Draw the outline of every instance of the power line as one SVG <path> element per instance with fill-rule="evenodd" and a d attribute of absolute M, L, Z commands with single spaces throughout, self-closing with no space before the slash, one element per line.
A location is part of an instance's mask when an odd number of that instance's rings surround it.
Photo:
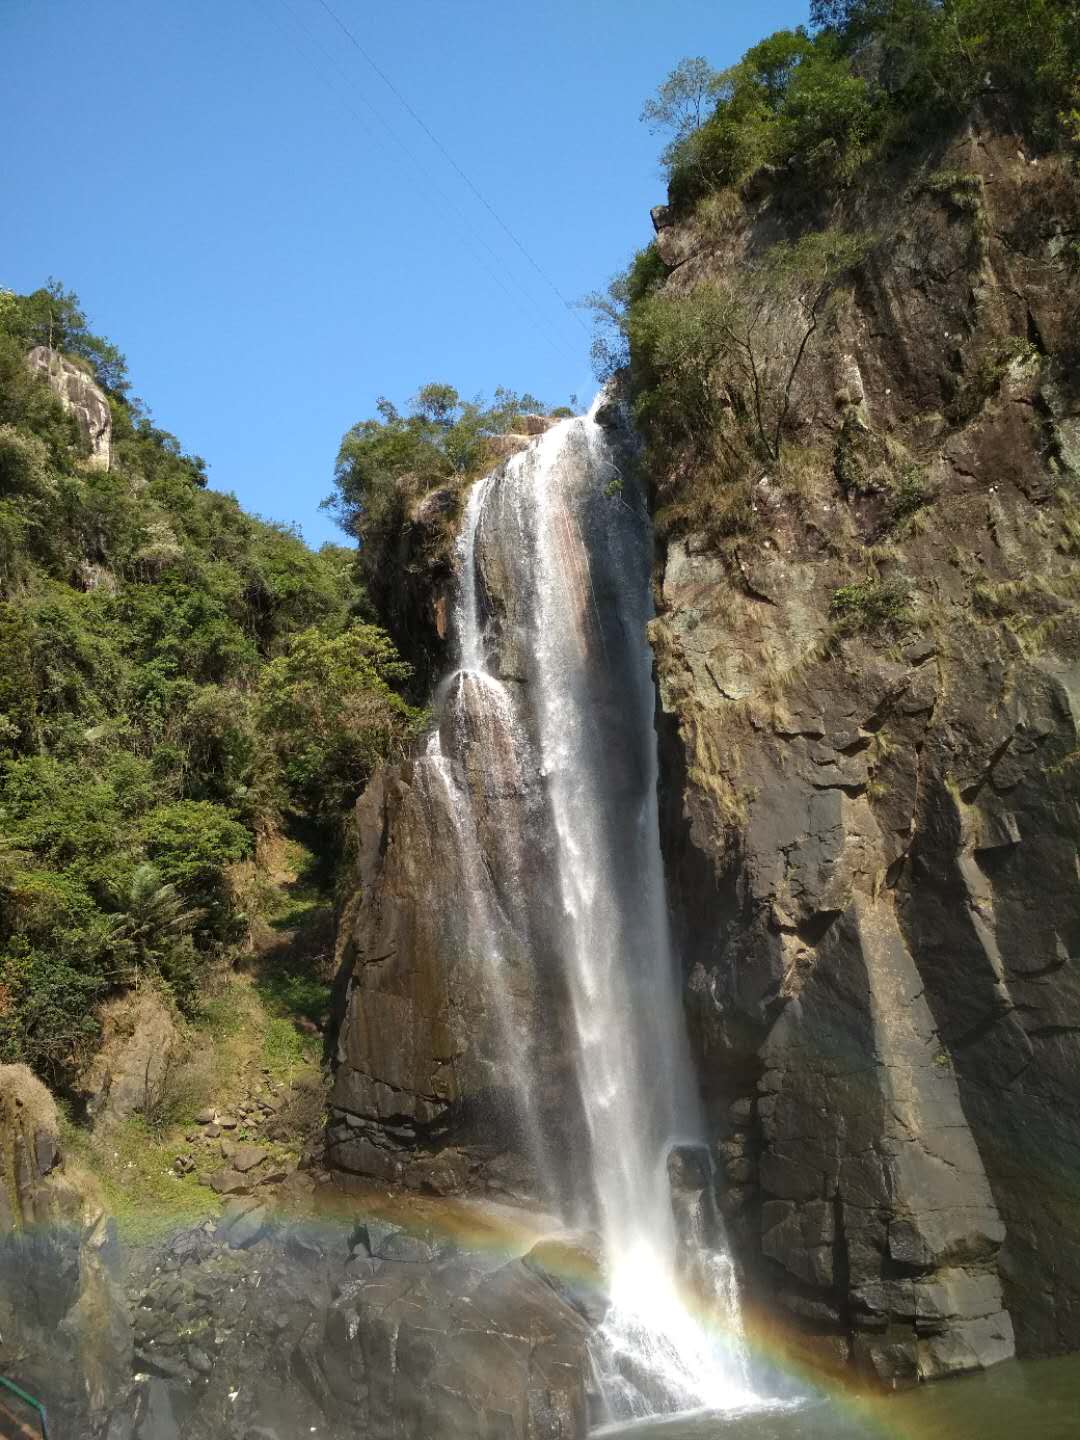
<path fill-rule="evenodd" d="M 516 234 L 503 219 L 390 78 L 336 13 L 326 0 L 318 0 L 319 4 L 346 36 L 367 64 L 382 81 L 441 154 L 556 296 L 581 328 L 588 334 L 589 330 L 571 302 L 564 295 L 552 278 L 536 260 Z"/>
<path fill-rule="evenodd" d="M 416 168 L 434 194 L 450 214 L 458 217 L 466 242 L 475 241 L 500 265 L 506 264 L 483 238 L 475 234 L 468 219 L 454 201 L 446 195 L 423 163 L 367 98 L 360 93 L 361 102 L 392 140 Z M 521 292 L 520 297 L 512 292 L 501 277 L 473 249 L 473 259 L 511 302 L 520 309 L 522 296 L 535 313 L 529 317 L 530 323 L 539 325 L 548 341 L 575 364 L 581 359 L 561 337 L 551 329 L 532 298 L 507 268 L 508 275 Z M 351 83 L 348 76 L 341 72 L 334 59 L 301 21 L 287 0 L 281 0 L 282 7 L 288 12 L 296 26 L 341 76 L 346 83 Z M 339 94 L 337 98 L 342 105 L 362 127 L 366 128 L 365 122 L 352 105 Z M 437 212 L 432 196 L 423 190 L 424 200 Z"/>

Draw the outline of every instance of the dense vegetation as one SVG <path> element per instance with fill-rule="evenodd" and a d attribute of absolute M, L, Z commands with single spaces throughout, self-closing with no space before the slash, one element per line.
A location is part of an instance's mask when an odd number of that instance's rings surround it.
<path fill-rule="evenodd" d="M 731 68 L 717 73 L 701 57 L 683 60 L 644 107 L 642 120 L 671 137 L 663 153 L 672 217 L 691 225 L 700 241 L 722 245 L 756 197 L 779 196 L 797 239 L 780 242 L 675 293 L 664 285 L 668 271 L 655 244 L 645 248 L 603 294 L 590 297 L 599 325 L 594 357 L 601 378 L 626 370 L 660 503 L 658 524 L 709 530 L 716 539 L 746 530 L 754 510 L 753 487 L 763 474 L 797 492 L 817 460 L 800 450 L 789 422 L 802 364 L 855 282 L 859 268 L 883 238 L 865 229 L 875 177 L 887 188 L 986 99 L 1036 147 L 1080 158 L 1080 8 L 1066 0 L 811 0 L 811 29 L 782 30 L 755 45 Z M 942 196 L 971 222 L 973 264 L 983 242 L 978 177 L 939 171 L 917 182 Z M 1076 229 L 1062 235 L 1062 258 L 1080 266 Z M 955 403 L 983 403 L 985 387 L 971 381 Z M 981 366 L 999 379 L 1004 368 L 988 355 Z M 1073 184 L 1072 207 L 1080 224 L 1080 186 Z M 893 509 L 912 507 L 898 491 Z"/>
<path fill-rule="evenodd" d="M 783 167 L 790 181 L 819 187 L 848 183 L 867 162 L 967 112 L 980 94 L 1005 96 L 1039 142 L 1053 145 L 1063 129 L 1080 141 L 1080 14 L 1069 0 L 811 0 L 811 30 L 779 31 L 750 49 L 735 67 L 716 73 L 700 58 L 683 61 L 644 109 L 643 119 L 674 136 L 665 153 L 673 204 L 686 207 L 720 186 L 736 183 L 764 165 Z"/>
<path fill-rule="evenodd" d="M 379 756 L 407 738 L 417 719 L 398 693 L 408 670 L 370 618 L 351 550 L 329 545 L 314 554 L 293 530 L 246 515 L 232 496 L 206 489 L 206 467 L 129 398 L 125 361 L 116 347 L 92 333 L 75 297 L 55 284 L 26 296 L 0 291 L 0 1061 L 27 1060 L 53 1082 L 69 1082 L 97 1038 L 96 1002 L 152 974 L 189 1011 L 197 1009 L 207 968 L 227 963 L 248 928 L 247 901 L 237 867 L 283 830 L 304 833 L 329 855 L 339 850 L 343 816 Z M 42 378 L 24 363 L 27 349 L 43 342 L 61 351 L 97 379 L 112 411 L 113 461 L 109 471 L 89 466 L 81 431 Z"/>

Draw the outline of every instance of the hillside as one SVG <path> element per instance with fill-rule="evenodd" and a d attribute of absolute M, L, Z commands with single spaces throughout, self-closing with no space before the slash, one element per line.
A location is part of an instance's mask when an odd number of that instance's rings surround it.
<path fill-rule="evenodd" d="M 91 331 L 75 297 L 54 284 L 28 295 L 0 294 L 0 1060 L 25 1061 L 65 1097 L 75 1119 L 102 1102 L 112 1078 L 91 1069 L 107 1018 L 128 995 L 153 993 L 165 1009 L 157 1021 L 173 1044 L 176 1028 L 205 1025 L 244 954 L 276 944 L 273 923 L 288 929 L 297 884 L 317 910 L 331 899 L 345 816 L 377 758 L 410 735 L 415 716 L 398 693 L 409 672 L 370 617 L 351 551 L 332 545 L 313 553 L 292 530 L 245 514 L 233 497 L 207 488 L 206 468 L 130 398 L 123 355 Z M 263 977 L 268 1015 L 311 1023 L 327 1009 L 330 973 L 322 967 Z M 177 1105 L 157 1057 L 137 1110 L 157 1120 Z"/>

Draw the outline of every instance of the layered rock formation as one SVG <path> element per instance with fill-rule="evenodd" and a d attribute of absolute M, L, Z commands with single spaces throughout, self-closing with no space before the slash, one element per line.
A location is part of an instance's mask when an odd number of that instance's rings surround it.
<path fill-rule="evenodd" d="M 662 701 L 666 859 L 688 976 L 688 1005 L 724 1181 L 720 1190 L 756 1298 L 817 1350 L 894 1382 L 992 1363 L 1017 1349 L 1032 1354 L 1080 1346 L 1080 1253 L 1072 1192 L 1080 1164 L 1080 1034 L 1077 737 L 1080 639 L 1074 518 L 1080 493 L 1080 405 L 1075 344 L 1079 283 L 1064 246 L 1080 212 L 1075 179 L 1057 159 L 1035 160 L 997 118 L 987 115 L 950 143 L 829 216 L 766 175 L 747 187 L 720 232 L 656 214 L 669 294 L 688 293 L 703 282 L 731 285 L 769 246 L 829 223 L 857 224 L 878 238 L 806 354 L 793 391 L 791 423 L 803 466 L 750 475 L 754 516 L 745 534 L 722 541 L 683 529 L 660 548 L 654 642 Z"/>

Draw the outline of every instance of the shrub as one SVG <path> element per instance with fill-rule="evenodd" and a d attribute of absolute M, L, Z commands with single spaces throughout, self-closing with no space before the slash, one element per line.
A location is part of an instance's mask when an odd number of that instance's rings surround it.
<path fill-rule="evenodd" d="M 664 490 L 690 472 L 707 477 L 715 531 L 722 533 L 743 527 L 752 512 L 748 486 L 779 461 L 800 382 L 802 363 L 837 291 L 868 250 L 872 237 L 832 229 L 773 247 L 756 266 L 745 269 L 735 280 L 706 281 L 687 295 L 652 290 L 628 308 L 626 326 L 633 357 L 631 380 L 636 416 L 645 437 L 654 473 L 660 477 L 667 519 L 672 519 L 671 502 L 688 518 L 689 508 Z M 742 495 L 718 502 L 723 489 L 739 484 Z"/>
<path fill-rule="evenodd" d="M 206 929 L 221 938 L 232 938 L 237 917 L 233 914 L 226 879 L 226 868 L 248 856 L 252 846 L 250 833 L 222 807 L 205 801 L 183 800 L 157 807 L 142 819 L 139 829 L 140 838 L 164 881 L 174 886 L 191 905 L 201 907 L 206 913 Z"/>
<path fill-rule="evenodd" d="M 411 671 L 399 658 L 386 633 L 373 625 L 355 624 L 332 638 L 312 629 L 295 636 L 286 654 L 272 661 L 263 672 L 260 688 L 261 711 L 279 758 L 290 805 L 334 827 L 358 795 L 378 760 L 388 753 L 393 743 L 409 736 L 421 718 L 392 687 L 405 683 Z"/>
<path fill-rule="evenodd" d="M 834 592 L 830 604 L 830 613 L 841 633 L 895 632 L 906 627 L 912 619 L 910 586 L 902 580 L 884 581 L 872 579 L 866 581 L 840 587 Z"/>

